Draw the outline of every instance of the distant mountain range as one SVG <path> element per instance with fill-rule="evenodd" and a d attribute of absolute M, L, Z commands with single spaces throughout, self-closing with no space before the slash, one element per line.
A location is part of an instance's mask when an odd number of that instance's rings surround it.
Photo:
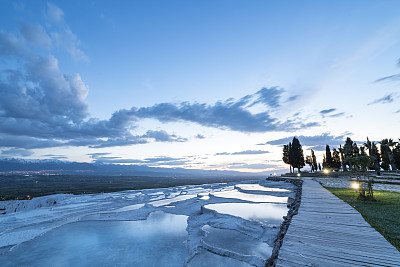
<path fill-rule="evenodd" d="M 0 173 L 27 172 L 33 172 L 59 174 L 74 174 L 81 173 L 97 175 L 119 175 L 152 176 L 169 176 L 178 177 L 197 176 L 205 177 L 228 176 L 262 176 L 267 175 L 262 173 L 250 173 L 231 171 L 207 170 L 176 168 L 168 168 L 152 167 L 137 165 L 123 165 L 115 164 L 93 163 L 86 163 L 72 162 L 57 160 L 30 160 L 11 158 L 0 159 Z"/>

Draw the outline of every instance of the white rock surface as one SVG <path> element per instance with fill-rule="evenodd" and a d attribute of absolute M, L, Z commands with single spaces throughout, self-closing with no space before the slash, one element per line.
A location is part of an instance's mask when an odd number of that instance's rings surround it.
<path fill-rule="evenodd" d="M 55 195 L 38 198 L 28 201 L 9 201 L 1 203 L 7 213 L 0 216 L 0 258 L 1 266 L 47 266 L 52 263 L 58 266 L 84 265 L 97 266 L 118 264 L 124 266 L 216 266 L 215 263 L 232 266 L 263 266 L 270 255 L 279 226 L 287 212 L 286 204 L 288 197 L 294 198 L 294 186 L 289 183 L 260 180 L 225 184 L 210 184 L 198 186 L 182 186 L 178 187 L 86 195 Z M 252 216 L 252 208 L 257 216 Z"/>

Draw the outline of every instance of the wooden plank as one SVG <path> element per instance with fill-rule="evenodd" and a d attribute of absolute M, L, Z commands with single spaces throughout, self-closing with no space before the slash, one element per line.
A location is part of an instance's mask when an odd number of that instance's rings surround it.
<path fill-rule="evenodd" d="M 292 266 L 324 266 L 334 267 L 351 266 L 371 266 L 370 264 L 362 263 L 353 261 L 343 260 L 339 258 L 333 258 L 325 257 L 317 255 L 312 255 L 304 253 L 302 254 L 295 251 L 289 251 L 284 257 L 279 257 L 276 266 L 287 266 L 279 261 L 281 259 L 292 262 L 297 262 L 297 265 Z M 378 264 L 374 266 L 379 266 Z"/>
<path fill-rule="evenodd" d="M 386 244 L 381 242 L 371 245 L 367 244 L 353 240 L 349 241 L 344 239 L 341 240 L 337 239 L 332 239 L 307 235 L 302 234 L 297 236 L 293 235 L 289 235 L 287 240 L 292 242 L 296 242 L 302 244 L 307 244 L 311 246 L 315 244 L 322 245 L 326 244 L 326 246 L 333 247 L 331 246 L 337 247 L 335 246 L 344 247 L 342 246 L 348 247 L 348 250 L 352 250 L 355 249 L 349 246 L 357 246 L 357 249 L 361 251 L 369 251 L 372 253 L 377 252 L 381 253 L 379 255 L 391 256 L 396 250 L 382 248 L 382 245 Z"/>
<path fill-rule="evenodd" d="M 298 256 L 288 258 L 293 261 L 300 258 L 305 266 L 398 266 L 397 264 L 393 265 L 382 262 L 376 261 L 369 261 L 362 258 L 345 258 L 340 255 L 336 255 L 332 256 L 323 254 L 319 251 L 316 253 L 309 252 L 305 253 L 298 253 L 294 250 L 290 251 L 291 250 L 287 251 L 292 255 L 296 255 Z M 276 265 L 279 266 L 281 265 Z"/>
<path fill-rule="evenodd" d="M 371 226 L 364 223 L 353 222 L 355 221 L 353 220 L 343 220 L 345 219 L 340 220 L 340 218 L 338 218 L 336 219 L 341 221 L 339 222 L 331 221 L 325 220 L 327 219 L 313 218 L 310 215 L 310 219 L 306 220 L 302 219 L 296 219 L 295 222 L 296 220 L 299 224 L 302 223 L 307 223 L 311 225 L 314 224 L 324 224 L 329 225 L 331 224 L 336 225 L 340 225 L 358 228 L 359 227 L 361 227 L 370 228 Z"/>
<path fill-rule="evenodd" d="M 387 257 L 392 258 L 393 254 L 396 257 L 395 251 L 389 251 L 380 247 L 386 244 L 379 244 L 381 245 L 376 244 L 373 246 L 366 245 L 366 244 L 354 241 L 352 242 L 346 242 L 335 240 L 324 239 L 316 238 L 312 238 L 303 235 L 301 236 L 290 236 L 289 241 L 293 243 L 295 242 L 304 244 L 305 243 L 310 247 L 317 246 L 321 249 L 325 248 L 326 249 L 335 248 L 340 249 L 344 249 L 347 251 L 354 251 L 355 249 L 361 253 L 370 253 L 375 257 Z"/>
<path fill-rule="evenodd" d="M 322 256 L 331 257 L 339 257 L 343 259 L 354 260 L 371 263 L 377 262 L 387 266 L 400 266 L 400 261 L 395 257 L 391 254 L 384 253 L 381 249 L 369 251 L 365 251 L 356 247 L 352 250 L 348 250 L 342 246 L 333 246 L 335 245 L 327 246 L 321 246 L 321 244 L 314 244 L 309 247 L 309 250 Z"/>

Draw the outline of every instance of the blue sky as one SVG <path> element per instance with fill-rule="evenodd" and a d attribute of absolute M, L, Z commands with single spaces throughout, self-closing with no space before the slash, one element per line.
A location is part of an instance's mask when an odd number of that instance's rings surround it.
<path fill-rule="evenodd" d="M 128 164 L 132 163 L 152 166 L 251 171 L 270 171 L 286 168 L 281 161 L 282 145 L 295 135 L 300 137 L 307 155 L 312 146 L 321 161 L 323 145 L 339 146 L 347 136 L 362 143 L 366 139 L 399 138 L 400 27 L 400 1 L 117 1 L 0 1 L 0 156 Z"/>

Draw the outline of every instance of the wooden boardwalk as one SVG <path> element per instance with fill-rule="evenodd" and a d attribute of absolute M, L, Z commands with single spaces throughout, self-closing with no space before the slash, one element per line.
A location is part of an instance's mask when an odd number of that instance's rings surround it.
<path fill-rule="evenodd" d="M 400 252 L 394 247 L 379 233 L 366 222 L 363 218 L 355 209 L 332 194 L 317 182 L 307 178 L 304 179 L 301 203 L 298 214 L 294 216 L 287 232 L 284 238 L 282 246 L 280 250 L 276 266 L 400 266 Z"/>

